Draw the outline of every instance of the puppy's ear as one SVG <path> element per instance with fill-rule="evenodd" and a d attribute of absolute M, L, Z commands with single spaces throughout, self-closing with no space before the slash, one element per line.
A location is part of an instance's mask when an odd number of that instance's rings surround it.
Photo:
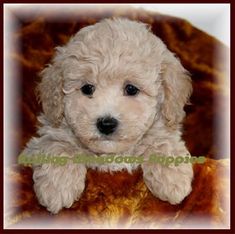
<path fill-rule="evenodd" d="M 162 65 L 162 81 L 164 92 L 164 99 L 162 107 L 162 114 L 165 118 L 167 126 L 174 128 L 182 121 L 185 115 L 184 106 L 187 102 L 192 92 L 191 79 L 188 72 L 184 69 L 180 62 L 169 50 L 164 53 L 164 59 Z"/>
<path fill-rule="evenodd" d="M 50 123 L 54 126 L 58 126 L 60 123 L 62 118 L 63 110 L 63 101 L 62 80 L 62 70 L 60 64 L 55 61 L 53 61 L 53 63 L 44 69 L 40 74 L 42 78 L 42 79 L 37 88 L 37 92 L 40 102 L 41 100 L 43 110 L 46 117 Z"/>

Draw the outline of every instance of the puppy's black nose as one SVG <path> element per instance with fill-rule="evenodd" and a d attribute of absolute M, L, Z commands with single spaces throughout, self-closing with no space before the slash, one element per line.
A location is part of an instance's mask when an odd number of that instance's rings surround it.
<path fill-rule="evenodd" d="M 114 118 L 110 117 L 104 117 L 102 118 L 98 118 L 97 121 L 96 125 L 99 131 L 103 134 L 108 135 L 114 132 L 116 129 L 118 125 L 118 121 Z"/>

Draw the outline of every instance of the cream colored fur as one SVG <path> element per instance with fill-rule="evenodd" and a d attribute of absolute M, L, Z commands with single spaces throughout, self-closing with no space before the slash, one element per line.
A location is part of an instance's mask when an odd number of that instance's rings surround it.
<path fill-rule="evenodd" d="M 183 109 L 191 93 L 191 81 L 186 71 L 175 56 L 169 51 L 161 40 L 155 36 L 145 24 L 124 19 L 106 19 L 96 24 L 83 28 L 63 47 L 59 47 L 50 65 L 42 71 L 42 80 L 38 89 L 44 112 L 39 118 L 41 125 L 38 131 L 38 136 L 30 140 L 23 153 L 29 155 L 45 154 L 54 155 L 65 155 L 69 157 L 80 154 L 103 156 L 111 154 L 141 156 L 147 157 L 151 154 L 170 156 L 184 156 L 189 154 L 181 137 L 181 124 L 185 114 Z M 34 167 L 34 188 L 39 202 L 51 212 L 56 213 L 64 207 L 70 207 L 81 195 L 84 189 L 87 165 L 70 163 L 64 166 L 43 165 Z M 178 204 L 190 193 L 193 172 L 191 164 L 183 164 L 177 167 L 143 163 L 142 167 L 144 179 L 151 192 L 157 197 L 172 204 Z M 100 134 L 95 125 L 97 118 L 106 114 L 113 115 L 120 123 L 116 132 L 110 136 L 105 137 Z M 94 164 L 89 166 L 105 171 L 114 171 L 126 169 L 130 172 L 139 165 L 124 164 L 98 165 Z M 137 96 L 125 96 L 123 90 L 126 83 L 130 83 L 141 89 Z M 82 95 L 80 88 L 86 83 L 94 84 L 96 88 L 92 98 Z"/>

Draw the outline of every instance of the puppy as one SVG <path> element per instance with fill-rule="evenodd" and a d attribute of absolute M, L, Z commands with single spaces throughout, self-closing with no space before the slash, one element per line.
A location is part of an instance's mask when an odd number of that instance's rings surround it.
<path fill-rule="evenodd" d="M 42 80 L 38 87 L 40 99 L 42 103 L 43 112 L 39 118 L 40 126 L 38 130 L 38 137 L 31 138 L 22 154 L 33 156 L 42 154 L 47 155 L 65 156 L 71 158 L 79 154 L 105 157 L 109 154 L 122 156 L 131 155 L 147 157 L 151 154 L 165 156 L 190 156 L 181 137 L 181 124 L 185 114 L 183 109 L 192 91 L 191 80 L 187 72 L 176 57 L 169 51 L 161 40 L 153 34 L 145 24 L 125 19 L 105 19 L 100 22 L 82 29 L 63 47 L 59 47 L 51 63 L 41 72 Z M 50 164 L 35 165 L 33 177 L 35 191 L 40 204 L 46 207 L 51 213 L 57 213 L 64 207 L 69 208 L 75 200 L 79 199 L 85 187 L 86 170 L 88 166 L 104 171 L 114 171 L 126 169 L 130 172 L 140 165 L 139 164 L 115 163 L 100 165 L 96 164 L 90 165 L 74 163 L 70 162 L 63 166 L 58 166 Z M 176 167 L 150 163 L 143 161 L 140 166 L 142 167 L 144 180 L 147 186 L 156 197 L 172 204 L 179 204 L 191 191 L 191 183 L 193 176 L 192 165 L 184 163 Z"/>

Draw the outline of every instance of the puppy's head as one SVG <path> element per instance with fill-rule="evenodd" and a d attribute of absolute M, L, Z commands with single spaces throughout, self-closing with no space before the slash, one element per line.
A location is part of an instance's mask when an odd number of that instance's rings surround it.
<path fill-rule="evenodd" d="M 166 127 L 173 128 L 182 121 L 184 114 L 183 108 L 191 91 L 191 82 L 184 69 L 180 63 L 166 47 L 161 40 L 152 34 L 146 25 L 124 19 L 104 20 L 94 25 L 83 28 L 63 47 L 58 48 L 51 65 L 44 69 L 42 73 L 42 81 L 39 86 L 40 95 L 45 115 L 53 126 L 59 126 L 63 118 L 85 147 L 96 153 L 118 153 L 125 152 L 142 138 L 156 121 L 163 121 Z"/>

